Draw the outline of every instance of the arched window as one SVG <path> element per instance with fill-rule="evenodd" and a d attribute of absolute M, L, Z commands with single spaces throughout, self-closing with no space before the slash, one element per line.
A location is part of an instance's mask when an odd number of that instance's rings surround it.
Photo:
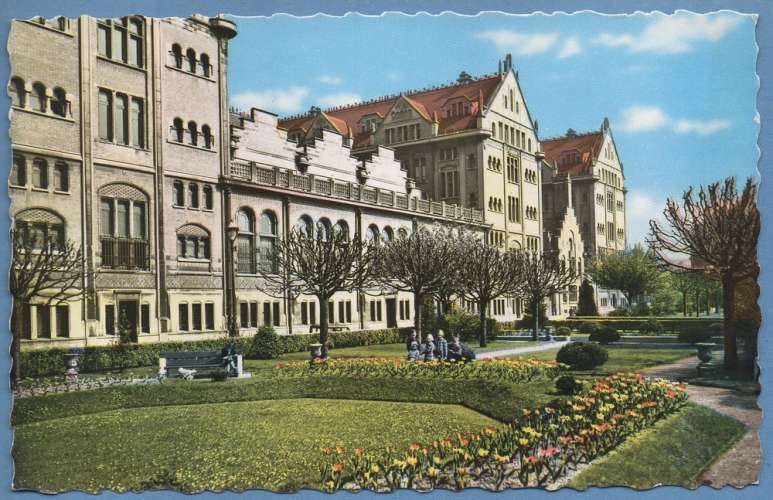
<path fill-rule="evenodd" d="M 41 82 L 37 82 L 33 85 L 32 108 L 33 110 L 41 112 L 46 112 L 47 107 L 46 104 L 47 103 L 46 90 L 45 86 Z"/>
<path fill-rule="evenodd" d="M 142 191 L 131 185 L 119 183 L 105 185 L 99 190 L 100 202 L 100 225 L 101 263 L 102 267 L 117 269 L 150 269 L 150 247 L 148 237 L 148 198 Z"/>
<path fill-rule="evenodd" d="M 213 210 L 213 193 L 211 185 L 205 185 L 203 189 L 204 201 L 204 208 L 208 210 Z"/>
<path fill-rule="evenodd" d="M 66 98 L 66 94 L 64 90 L 60 87 L 56 87 L 53 91 L 53 98 L 51 102 L 51 108 L 53 113 L 59 116 L 63 117 L 67 117 L 67 112 L 68 104 Z"/>
<path fill-rule="evenodd" d="M 13 77 L 10 81 L 9 88 L 9 92 L 12 102 L 12 106 L 23 108 L 25 107 L 26 99 L 26 93 L 24 81 L 18 77 Z"/>
<path fill-rule="evenodd" d="M 64 162 L 57 162 L 54 167 L 54 190 L 61 192 L 69 192 L 69 170 L 68 165 Z"/>
<path fill-rule="evenodd" d="M 253 213 L 249 208 L 241 208 L 237 214 L 237 224 L 239 231 L 237 238 L 237 269 L 239 273 L 246 273 L 253 274 L 256 272 L 255 265 L 255 227 L 254 225 L 255 221 Z"/>
<path fill-rule="evenodd" d="M 307 215 L 302 215 L 298 220 L 295 227 L 296 230 L 307 237 L 313 237 L 314 233 L 314 227 L 312 219 Z"/>
<path fill-rule="evenodd" d="M 195 51 L 191 48 L 188 48 L 186 52 L 187 59 L 188 63 L 188 70 L 192 73 L 196 73 L 196 55 Z"/>
<path fill-rule="evenodd" d="M 210 260 L 210 236 L 208 231 L 199 225 L 193 224 L 186 224 L 178 229 L 177 234 L 177 246 L 178 258 L 206 260 Z"/>
<path fill-rule="evenodd" d="M 209 77 L 211 76 L 211 67 L 208 54 L 202 53 L 200 56 L 200 62 L 202 67 L 203 73 L 204 76 Z"/>
<path fill-rule="evenodd" d="M 34 208 L 36 209 L 27 209 L 20 212 L 15 216 L 15 227 L 21 239 L 22 248 L 18 250 L 31 249 L 41 249 L 48 245 L 54 248 L 62 248 L 65 243 L 65 229 L 64 220 L 56 214 L 48 210 Z"/>
<path fill-rule="evenodd" d="M 330 237 L 331 233 L 331 225 L 330 221 L 326 218 L 322 218 L 317 221 L 316 225 L 318 237 L 322 239 L 323 241 L 327 241 Z"/>
<path fill-rule="evenodd" d="M 213 138 L 210 127 L 207 125 L 203 125 L 201 131 L 204 141 L 204 145 L 207 149 L 211 149 L 213 145 Z"/>
<path fill-rule="evenodd" d="M 394 234 L 393 229 L 389 226 L 385 226 L 383 229 L 383 239 L 385 242 L 389 242 L 393 240 L 394 238 Z"/>
<path fill-rule="evenodd" d="M 46 160 L 37 158 L 33 161 L 32 174 L 32 184 L 34 188 L 44 189 L 48 189 L 48 165 Z"/>
<path fill-rule="evenodd" d="M 199 189 L 198 185 L 194 183 L 190 183 L 188 186 L 188 206 L 192 208 L 199 208 Z"/>
<path fill-rule="evenodd" d="M 374 223 L 367 227 L 366 236 L 366 242 L 377 243 L 380 241 L 380 235 L 378 227 Z"/>
<path fill-rule="evenodd" d="M 23 156 L 14 156 L 10 180 L 11 185 L 16 186 L 26 186 L 27 182 L 27 174 L 26 161 Z"/>
<path fill-rule="evenodd" d="M 183 63 L 183 58 L 182 51 L 180 45 L 176 43 L 172 45 L 172 53 L 174 60 L 175 65 L 178 69 L 182 69 Z"/>
<path fill-rule="evenodd" d="M 260 224 L 259 247 L 259 264 L 264 272 L 276 272 L 277 268 L 276 263 L 273 258 L 273 253 L 277 239 L 277 227 L 276 216 L 270 211 L 264 211 L 261 215 Z"/>
<path fill-rule="evenodd" d="M 197 125 L 194 121 L 190 121 L 189 123 L 188 121 L 188 130 L 190 137 L 190 144 L 194 146 L 198 144 L 198 136 Z"/>
<path fill-rule="evenodd" d="M 341 234 L 344 238 L 349 239 L 349 230 L 348 223 L 344 220 L 339 220 L 335 225 L 333 229 L 335 234 Z"/>
<path fill-rule="evenodd" d="M 173 181 L 173 201 L 174 205 L 182 207 L 185 203 L 185 199 L 184 186 L 182 181 Z"/>
<path fill-rule="evenodd" d="M 184 138 L 184 134 L 183 121 L 179 118 L 175 118 L 173 122 L 173 126 L 175 134 L 175 138 L 177 142 L 183 142 Z"/>
<path fill-rule="evenodd" d="M 404 228 L 400 227 L 397 232 L 399 238 L 404 239 L 408 238 L 408 231 Z"/>

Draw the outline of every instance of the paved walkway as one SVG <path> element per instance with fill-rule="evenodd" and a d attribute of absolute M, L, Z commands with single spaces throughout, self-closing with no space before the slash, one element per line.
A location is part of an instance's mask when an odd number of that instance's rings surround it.
<path fill-rule="evenodd" d="M 692 385 L 688 385 L 687 391 L 692 402 L 705 406 L 727 416 L 734 418 L 747 426 L 748 431 L 741 439 L 702 474 L 699 482 L 717 488 L 727 485 L 739 487 L 758 482 L 762 458 L 762 453 L 759 437 L 759 430 L 762 412 L 757 403 L 757 395 L 745 394 L 730 389 Z M 695 356 L 672 364 L 657 366 L 645 371 L 647 375 L 674 380 L 682 380 L 694 374 L 698 361 Z"/>
<path fill-rule="evenodd" d="M 488 359 L 498 357 L 512 356 L 531 353 L 544 351 L 553 349 L 557 349 L 570 342 L 568 341 L 563 341 L 545 342 L 538 345 L 533 345 L 522 347 L 517 347 L 480 353 L 476 353 L 476 359 Z"/>

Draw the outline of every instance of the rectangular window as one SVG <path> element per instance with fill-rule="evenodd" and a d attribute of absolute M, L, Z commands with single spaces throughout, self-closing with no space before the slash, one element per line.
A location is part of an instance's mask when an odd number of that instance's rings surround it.
<path fill-rule="evenodd" d="M 56 308 L 57 334 L 57 337 L 62 337 L 66 338 L 69 337 L 69 305 L 57 305 Z"/>
<path fill-rule="evenodd" d="M 352 306 L 351 301 L 346 301 L 346 312 L 345 310 L 346 316 L 346 322 L 351 324 L 352 320 Z"/>
<path fill-rule="evenodd" d="M 405 319 L 410 321 L 411 317 L 411 304 L 410 300 L 406 300 L 405 303 Z"/>
<path fill-rule="evenodd" d="M 250 319 L 250 327 L 255 328 L 258 326 L 258 303 L 256 302 L 251 302 L 250 305 L 250 315 L 249 313 Z"/>
<path fill-rule="evenodd" d="M 137 36 L 130 36 L 129 41 L 128 60 L 129 64 L 142 67 L 143 58 L 142 49 L 142 39 Z"/>
<path fill-rule="evenodd" d="M 102 199 L 101 202 L 100 230 L 100 234 L 105 235 L 113 235 L 113 205 L 112 200 L 106 199 Z"/>
<path fill-rule="evenodd" d="M 215 328 L 214 307 L 214 303 L 206 303 L 204 313 L 205 311 L 205 326 L 206 330 L 214 330 Z"/>
<path fill-rule="evenodd" d="M 105 305 L 105 331 L 106 335 L 115 335 L 115 324 L 114 309 L 114 305 Z"/>
<path fill-rule="evenodd" d="M 113 58 L 126 63 L 126 49 L 125 30 L 122 28 L 120 28 L 114 23 L 112 33 L 112 44 Z"/>
<path fill-rule="evenodd" d="M 377 321 L 381 321 L 382 319 L 382 305 L 381 301 L 378 301 L 376 305 L 377 305 Z"/>
<path fill-rule="evenodd" d="M 98 44 L 98 54 L 105 57 L 111 57 L 110 44 L 110 27 L 99 24 L 97 30 L 98 28 L 97 46 Z"/>
<path fill-rule="evenodd" d="M 69 180 L 68 169 L 67 165 L 63 164 L 57 164 L 54 168 L 54 190 L 62 192 L 69 192 Z"/>
<path fill-rule="evenodd" d="M 278 302 L 274 302 L 273 305 L 273 309 L 272 313 L 273 319 L 273 325 L 275 326 L 279 326 L 280 324 L 280 303 Z"/>
<path fill-rule="evenodd" d="M 404 319 L 404 305 L 403 301 L 399 301 L 399 319 L 402 320 Z"/>
<path fill-rule="evenodd" d="M 112 141 L 113 136 L 112 129 L 112 96 L 110 92 L 105 90 L 100 90 L 98 96 L 98 122 L 99 138 L 105 140 Z"/>
<path fill-rule="evenodd" d="M 334 302 L 329 300 L 328 305 L 328 319 L 329 323 L 333 323 L 335 322 L 334 317 Z"/>
<path fill-rule="evenodd" d="M 124 95 L 118 94 L 115 98 L 114 134 L 115 142 L 122 144 L 128 144 L 128 98 Z"/>
<path fill-rule="evenodd" d="M 240 328 L 249 328 L 249 303 L 245 302 L 240 302 Z"/>
<path fill-rule="evenodd" d="M 136 98 L 132 98 L 131 103 L 131 142 L 133 146 L 144 147 L 144 104 L 142 100 Z"/>
<path fill-rule="evenodd" d="M 263 324 L 266 325 L 271 325 L 271 304 L 268 302 L 264 302 L 263 305 Z"/>
<path fill-rule="evenodd" d="M 338 304 L 338 321 L 339 323 L 343 323 L 345 319 L 345 305 L 344 301 L 339 301 Z"/>
<path fill-rule="evenodd" d="M 11 176 L 11 184 L 17 186 L 26 186 L 26 163 L 24 158 L 20 157 L 14 157 L 13 162 Z"/>
<path fill-rule="evenodd" d="M 202 308 L 200 303 L 193 303 L 192 306 L 192 330 L 198 331 L 202 331 Z"/>
<path fill-rule="evenodd" d="M 141 333 L 150 333 L 150 304 L 141 304 Z"/>
<path fill-rule="evenodd" d="M 188 305 L 187 303 L 183 303 L 178 305 L 178 315 L 179 331 L 189 331 L 189 326 Z"/>
<path fill-rule="evenodd" d="M 133 237 L 143 239 L 146 237 L 145 216 L 145 207 L 144 203 L 134 202 L 133 205 Z"/>
<path fill-rule="evenodd" d="M 312 301 L 313 302 L 309 302 L 309 314 L 310 324 L 316 324 L 316 303 Z"/>
<path fill-rule="evenodd" d="M 307 325 L 309 324 L 308 311 L 308 303 L 306 302 L 302 302 L 301 305 L 301 324 L 303 325 Z"/>
<path fill-rule="evenodd" d="M 370 301 L 370 320 L 372 321 L 376 321 L 376 302 L 377 301 L 374 300 Z"/>
<path fill-rule="evenodd" d="M 127 237 L 130 235 L 129 226 L 129 201 L 123 200 L 118 200 L 116 203 L 116 230 L 115 235 L 121 237 Z"/>

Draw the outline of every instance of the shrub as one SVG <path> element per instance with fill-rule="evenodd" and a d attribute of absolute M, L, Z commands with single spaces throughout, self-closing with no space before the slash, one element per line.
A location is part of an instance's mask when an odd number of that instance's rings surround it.
<path fill-rule="evenodd" d="M 630 314 L 626 314 L 626 316 L 648 316 L 652 314 L 650 306 L 646 303 L 638 303 L 632 307 L 630 311 Z"/>
<path fill-rule="evenodd" d="M 664 329 L 661 323 L 654 319 L 650 319 L 643 322 L 639 325 L 639 332 L 642 334 L 651 334 L 658 335 L 663 333 Z"/>
<path fill-rule="evenodd" d="M 620 341 L 620 335 L 617 330 L 613 327 L 609 326 L 603 326 L 596 331 L 590 334 L 589 340 L 593 342 L 598 342 L 605 345 L 610 343 Z"/>
<path fill-rule="evenodd" d="M 479 339 L 480 325 L 480 319 L 478 315 L 459 310 L 454 310 L 443 318 L 447 327 L 442 327 L 443 321 L 437 323 L 439 327 L 444 329 L 446 334 L 446 338 L 449 339 L 453 336 L 458 335 L 462 341 L 470 341 Z M 487 340 L 494 340 L 499 334 L 499 326 L 495 319 L 487 318 Z M 428 330 L 424 333 L 435 333 L 437 329 L 432 330 Z"/>
<path fill-rule="evenodd" d="M 572 369 L 581 370 L 587 370 L 601 365 L 607 361 L 608 355 L 607 350 L 597 344 L 589 343 L 569 343 L 561 348 L 557 354 L 556 359 L 558 362 L 570 365 Z"/>
<path fill-rule="evenodd" d="M 717 322 L 716 322 L 709 325 L 708 329 L 712 336 L 722 336 L 723 334 L 723 323 Z"/>
<path fill-rule="evenodd" d="M 626 317 L 630 316 L 629 310 L 625 309 L 616 309 L 608 313 L 608 317 Z"/>
<path fill-rule="evenodd" d="M 678 334 L 678 341 L 693 344 L 698 343 L 709 342 L 713 335 L 711 331 L 705 327 L 697 326 L 689 326 L 691 327 L 686 327 L 680 330 Z"/>
<path fill-rule="evenodd" d="M 273 327 L 269 325 L 265 325 L 260 327 L 253 338 L 250 353 L 250 357 L 258 359 L 275 359 L 281 355 L 279 341 L 279 337 Z"/>
<path fill-rule="evenodd" d="M 573 376 L 569 375 L 564 375 L 556 379 L 555 386 L 558 393 L 562 395 L 570 395 L 578 391 L 582 386 L 582 384 L 578 383 Z"/>
<path fill-rule="evenodd" d="M 561 326 L 556 329 L 555 334 L 555 335 L 559 336 L 563 336 L 570 337 L 572 332 L 571 329 L 565 326 Z"/>
<path fill-rule="evenodd" d="M 597 322 L 584 322 L 579 324 L 578 330 L 580 333 L 587 334 L 591 334 L 595 332 L 599 329 L 601 325 Z"/>

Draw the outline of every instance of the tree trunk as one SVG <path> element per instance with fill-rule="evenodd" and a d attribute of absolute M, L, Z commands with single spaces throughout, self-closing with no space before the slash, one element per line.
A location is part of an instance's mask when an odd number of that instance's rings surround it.
<path fill-rule="evenodd" d="M 423 309 L 423 296 L 415 291 L 414 293 L 414 328 L 416 332 L 419 345 L 421 345 L 423 341 L 422 329 Z"/>
<path fill-rule="evenodd" d="M 534 305 L 534 312 L 533 334 L 532 336 L 534 341 L 539 340 L 539 311 L 541 299 L 536 299 L 532 301 Z"/>
<path fill-rule="evenodd" d="M 722 283 L 723 302 L 724 316 L 723 326 L 724 340 L 724 365 L 726 369 L 735 369 L 738 363 L 735 324 L 735 299 L 734 295 L 735 285 L 735 279 L 731 276 L 722 276 Z"/>
<path fill-rule="evenodd" d="M 322 345 L 321 349 L 322 359 L 328 359 L 329 325 L 328 307 L 329 297 L 324 297 L 316 296 L 320 304 L 320 328 L 319 341 Z"/>
<path fill-rule="evenodd" d="M 682 291 L 683 299 L 683 316 L 686 317 L 688 316 L 688 292 L 686 291 Z"/>
<path fill-rule="evenodd" d="M 699 317 L 700 311 L 700 292 L 696 290 L 695 297 L 695 313 L 696 317 Z"/>
<path fill-rule="evenodd" d="M 20 350 L 22 333 L 24 329 L 24 316 L 23 314 L 24 304 L 14 300 L 12 315 L 12 344 L 11 348 L 12 354 L 11 385 L 12 389 L 16 388 L 21 377 Z"/>
<path fill-rule="evenodd" d="M 487 343 L 486 339 L 487 335 L 487 331 L 486 310 L 488 303 L 481 300 L 478 305 L 479 305 L 479 315 L 481 324 L 480 329 L 479 343 L 480 347 L 486 347 Z"/>
<path fill-rule="evenodd" d="M 711 313 L 710 306 L 711 306 L 710 301 L 710 291 L 706 291 L 706 307 L 705 312 L 706 310 L 706 314 L 708 317 Z"/>

